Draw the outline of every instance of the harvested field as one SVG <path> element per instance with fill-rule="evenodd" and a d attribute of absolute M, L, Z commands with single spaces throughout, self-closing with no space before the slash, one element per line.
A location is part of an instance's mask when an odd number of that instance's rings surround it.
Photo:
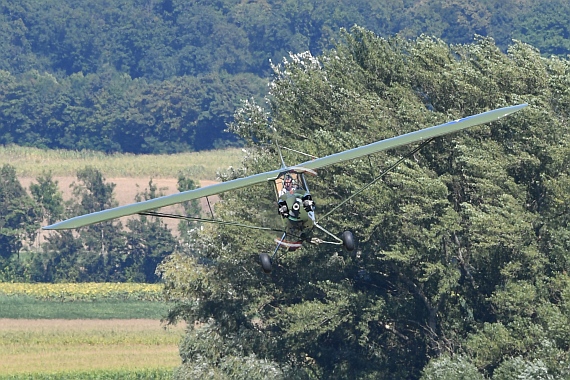
<path fill-rule="evenodd" d="M 178 346 L 185 329 L 183 324 L 166 328 L 157 320 L 136 319 L 132 320 L 95 320 L 91 319 L 75 320 L 46 320 L 0 319 L 0 375 L 22 373 L 103 370 L 154 368 L 173 368 L 180 364 Z"/>

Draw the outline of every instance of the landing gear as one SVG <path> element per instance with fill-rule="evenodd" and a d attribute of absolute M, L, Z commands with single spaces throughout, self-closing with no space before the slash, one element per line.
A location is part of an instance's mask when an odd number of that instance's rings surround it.
<path fill-rule="evenodd" d="M 354 250 L 355 246 L 355 239 L 353 234 L 349 231 L 344 231 L 341 237 L 342 242 L 345 249 L 350 252 Z"/>
<path fill-rule="evenodd" d="M 261 253 L 259 257 L 263 271 L 266 273 L 270 273 L 272 270 L 272 264 L 270 256 L 266 253 Z"/>

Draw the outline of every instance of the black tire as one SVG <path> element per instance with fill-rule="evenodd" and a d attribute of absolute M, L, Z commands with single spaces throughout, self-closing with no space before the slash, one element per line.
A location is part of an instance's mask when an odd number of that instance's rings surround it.
<path fill-rule="evenodd" d="M 344 231 L 341 238 L 344 247 L 347 251 L 352 252 L 355 248 L 355 239 L 353 234 L 349 231 Z"/>
<path fill-rule="evenodd" d="M 271 259 L 267 253 L 263 253 L 259 256 L 262 268 L 265 273 L 270 273 L 272 270 L 272 264 Z"/>

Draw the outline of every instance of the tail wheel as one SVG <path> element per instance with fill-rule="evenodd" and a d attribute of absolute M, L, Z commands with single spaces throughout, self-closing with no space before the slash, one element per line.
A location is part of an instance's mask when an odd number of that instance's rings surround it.
<path fill-rule="evenodd" d="M 349 231 L 344 231 L 341 237 L 342 242 L 345 249 L 350 252 L 354 250 L 355 246 L 355 239 L 353 234 Z"/>
<path fill-rule="evenodd" d="M 262 268 L 265 273 L 270 273 L 272 270 L 272 264 L 271 259 L 267 253 L 263 253 L 259 256 Z"/>

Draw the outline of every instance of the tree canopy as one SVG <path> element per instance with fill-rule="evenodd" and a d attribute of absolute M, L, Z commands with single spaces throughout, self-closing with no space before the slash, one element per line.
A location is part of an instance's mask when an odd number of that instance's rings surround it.
<path fill-rule="evenodd" d="M 241 100 L 253 97 L 260 101 L 267 92 L 266 79 L 271 72 L 271 62 L 280 62 L 290 52 L 310 51 L 316 55 L 331 47 L 340 39 L 339 30 L 357 24 L 385 37 L 397 35 L 406 38 L 415 38 L 422 34 L 434 36 L 452 44 L 471 43 L 475 35 L 494 38 L 496 45 L 504 51 L 515 39 L 532 44 L 544 54 L 564 56 L 570 52 L 568 25 L 569 5 L 564 1 L 466 0 L 396 1 L 354 0 L 348 1 L 324 0 L 251 1 L 223 0 L 212 2 L 169 0 L 152 1 L 136 0 L 80 0 L 68 1 L 46 0 L 0 0 L 0 143 L 26 145 L 46 148 L 87 149 L 109 152 L 162 153 L 213 148 L 236 143 L 236 136 L 223 132 Z"/>
<path fill-rule="evenodd" d="M 360 241 L 355 255 L 336 248 L 307 246 L 283 256 L 269 276 L 258 269 L 258 254 L 272 250 L 272 237 L 230 227 L 203 227 L 189 251 L 172 255 L 161 267 L 169 298 L 178 303 L 170 319 L 184 318 L 192 325 L 181 347 L 182 365 L 177 373 L 177 378 L 208 376 L 246 378 L 445 378 L 507 378 L 513 374 L 546 378 L 568 378 L 569 344 L 568 209 L 570 138 L 568 129 L 570 62 L 560 58 L 543 58 L 535 48 L 517 41 L 504 54 L 491 38 L 480 38 L 471 44 L 451 45 L 430 36 L 412 41 L 397 37 L 385 39 L 357 26 L 344 34 L 342 43 L 319 56 L 295 54 L 274 67 L 267 112 L 253 101 L 244 103 L 230 129 L 247 141 L 249 154 L 243 171 L 232 172 L 229 177 L 271 169 L 280 161 L 271 141 L 275 139 L 295 150 L 319 156 L 498 107 L 526 102 L 530 107 L 508 118 L 434 141 L 321 223 L 333 231 L 354 230 Z M 407 147 L 323 169 L 311 185 L 317 204 L 317 219 L 412 148 Z M 215 214 L 254 223 L 275 221 L 269 186 L 260 186 L 225 195 Z M 292 165 L 300 159 L 294 153 L 286 153 L 285 160 Z M 250 201 L 256 193 L 255 209 Z"/>

